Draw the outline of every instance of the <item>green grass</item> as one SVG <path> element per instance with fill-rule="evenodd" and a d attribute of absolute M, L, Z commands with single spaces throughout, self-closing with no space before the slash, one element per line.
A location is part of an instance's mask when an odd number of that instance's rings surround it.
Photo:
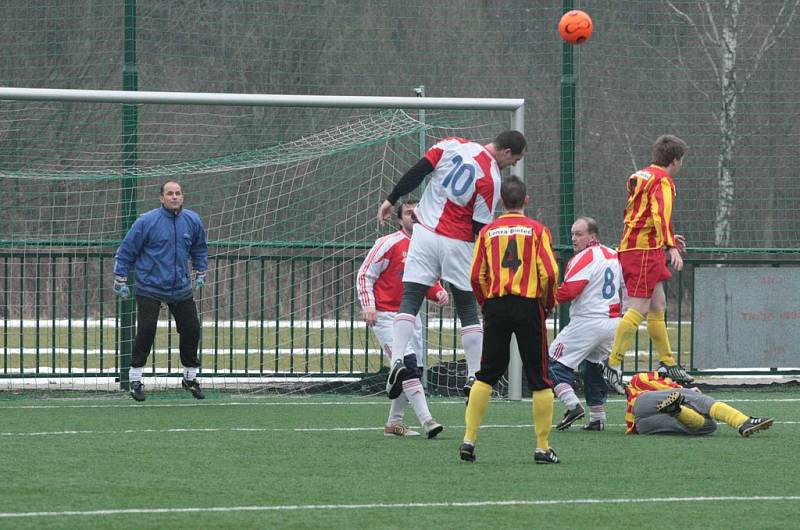
<path fill-rule="evenodd" d="M 643 518 L 658 517 L 672 528 L 796 528 L 800 499 L 758 500 L 754 497 L 800 495 L 799 397 L 788 391 L 735 391 L 714 394 L 751 415 L 776 415 L 776 426 L 745 440 L 724 424 L 711 437 L 625 436 L 623 424 L 624 402 L 614 398 L 608 405 L 610 427 L 605 432 L 553 431 L 550 440 L 564 463 L 556 466 L 534 466 L 530 402 L 492 402 L 476 447 L 477 463 L 460 462 L 456 453 L 463 431 L 464 404 L 459 400 L 431 400 L 431 410 L 446 428 L 439 438 L 384 439 L 381 430 L 389 407 L 385 397 L 318 396 L 301 398 L 240 396 L 213 392 L 205 402 L 191 401 L 185 393 L 153 393 L 143 405 L 118 396 L 105 399 L 0 398 L 0 436 L 5 464 L 0 489 L 0 513 L 197 508 L 199 513 L 118 513 L 0 518 L 1 528 L 275 528 L 391 528 L 427 526 L 456 528 L 640 528 Z M 201 511 L 210 508 L 257 507 L 253 510 Z M 686 499 L 669 502 L 631 501 L 652 498 Z M 508 504 L 512 501 L 544 501 L 554 504 Z M 740 500 L 713 500 L 708 497 L 744 497 Z M 556 419 L 564 411 L 556 404 Z"/>

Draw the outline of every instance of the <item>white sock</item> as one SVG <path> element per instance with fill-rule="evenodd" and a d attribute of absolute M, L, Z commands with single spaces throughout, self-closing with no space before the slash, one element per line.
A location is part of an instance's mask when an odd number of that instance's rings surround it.
<path fill-rule="evenodd" d="M 409 402 L 404 392 L 399 395 L 399 396 L 391 401 L 390 411 L 387 423 L 392 424 L 402 422 L 404 418 L 405 409 Z"/>
<path fill-rule="evenodd" d="M 574 409 L 580 402 L 572 387 L 566 383 L 560 383 L 553 388 L 554 392 L 557 398 L 570 410 Z"/>
<path fill-rule="evenodd" d="M 130 367 L 129 372 L 129 382 L 141 382 L 142 378 L 143 371 L 143 367 Z"/>
<path fill-rule="evenodd" d="M 420 423 L 423 424 L 427 421 L 432 418 L 432 416 L 429 410 L 422 385 L 419 378 L 415 378 L 403 381 L 403 390 L 417 417 Z"/>
<path fill-rule="evenodd" d="M 483 330 L 481 323 L 462 328 L 461 333 L 462 345 L 464 350 L 467 363 L 467 377 L 472 377 L 480 369 L 480 365 L 482 352 Z"/>
<path fill-rule="evenodd" d="M 590 412 L 590 421 L 594 421 L 599 420 L 605 422 L 606 420 L 606 414 L 603 405 L 599 405 L 595 406 L 589 406 Z"/>
<path fill-rule="evenodd" d="M 195 367 L 184 367 L 184 377 L 187 381 L 191 381 L 195 379 L 196 377 L 197 372 L 197 368 Z"/>
<path fill-rule="evenodd" d="M 416 323 L 416 316 L 403 313 L 398 313 L 394 319 L 392 331 L 392 348 L 391 355 L 393 364 L 398 359 L 402 361 L 405 355 L 408 343 L 413 334 Z"/>

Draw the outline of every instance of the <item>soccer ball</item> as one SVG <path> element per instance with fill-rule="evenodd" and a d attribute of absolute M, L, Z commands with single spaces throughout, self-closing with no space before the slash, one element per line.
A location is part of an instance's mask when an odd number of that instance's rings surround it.
<path fill-rule="evenodd" d="M 561 19 L 559 25 L 559 33 L 563 40 L 570 44 L 581 44 L 589 40 L 593 30 L 593 23 L 591 18 L 586 12 L 579 10 L 571 10 L 564 14 Z"/>

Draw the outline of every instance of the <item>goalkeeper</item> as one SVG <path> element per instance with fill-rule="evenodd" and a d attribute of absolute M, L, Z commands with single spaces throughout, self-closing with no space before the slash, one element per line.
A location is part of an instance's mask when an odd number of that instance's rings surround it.
<path fill-rule="evenodd" d="M 142 373 L 154 341 L 161 304 L 166 304 L 174 318 L 179 336 L 179 347 L 181 362 L 184 367 L 182 386 L 197 399 L 203 399 L 204 395 L 196 378 L 200 364 L 197 354 L 200 335 L 200 324 L 193 295 L 192 275 L 188 266 L 190 259 L 194 270 L 194 287 L 203 288 L 208 266 L 208 253 L 205 230 L 201 219 L 195 212 L 183 208 L 184 198 L 180 185 L 174 181 L 167 181 L 161 186 L 160 195 L 161 206 L 140 216 L 126 235 L 116 253 L 114 291 L 123 300 L 131 296 L 127 283 L 129 271 L 133 268 L 136 276 L 137 331 L 135 336 L 129 374 L 131 396 L 137 401 L 145 401 Z"/>
<path fill-rule="evenodd" d="M 716 431 L 716 421 L 723 422 L 736 429 L 742 437 L 747 437 L 760 430 L 765 430 L 772 426 L 774 418 L 748 416 L 727 404 L 704 394 L 698 388 L 685 388 L 660 372 L 635 373 L 626 389 L 628 404 L 626 414 L 627 434 L 668 434 L 707 435 Z"/>

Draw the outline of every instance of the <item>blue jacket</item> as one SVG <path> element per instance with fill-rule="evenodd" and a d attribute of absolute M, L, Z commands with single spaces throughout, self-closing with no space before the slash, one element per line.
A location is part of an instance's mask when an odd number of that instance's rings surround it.
<path fill-rule="evenodd" d="M 135 263 L 136 283 L 136 294 L 147 296 L 166 302 L 182 301 L 192 296 L 192 280 L 188 264 L 190 257 L 194 271 L 203 272 L 208 269 L 208 252 L 205 229 L 199 216 L 191 210 L 182 209 L 176 214 L 162 206 L 141 215 L 135 222 L 123 240 L 116 254 L 115 275 L 127 277 L 131 268 Z"/>

